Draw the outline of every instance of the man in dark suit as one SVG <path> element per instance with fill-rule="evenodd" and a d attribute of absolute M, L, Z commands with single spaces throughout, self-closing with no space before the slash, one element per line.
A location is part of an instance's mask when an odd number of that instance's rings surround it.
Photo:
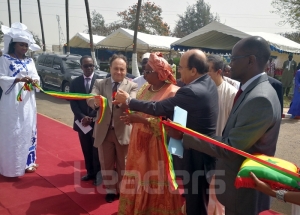
<path fill-rule="evenodd" d="M 174 107 L 178 106 L 184 109 L 188 112 L 187 121 L 187 127 L 194 130 L 209 136 L 215 135 L 216 123 L 218 115 L 218 92 L 215 84 L 208 75 L 208 64 L 205 54 L 199 50 L 191 50 L 184 53 L 181 58 L 178 71 L 180 72 L 182 81 L 185 85 L 178 90 L 174 97 L 157 102 L 148 102 L 131 99 L 128 94 L 122 91 L 118 91 L 116 98 L 117 102 L 125 103 L 129 104 L 129 108 L 134 111 L 144 112 L 145 113 L 156 116 L 166 116 L 173 119 Z M 203 153 L 192 150 L 185 150 L 183 155 L 185 170 L 189 172 L 190 179 L 185 186 L 187 215 L 207 215 L 208 193 L 209 184 L 204 172 L 214 168 L 215 163 L 215 159 Z"/>
<path fill-rule="evenodd" d="M 98 156 L 98 150 L 93 146 L 94 142 L 93 133 L 93 129 L 85 134 L 79 127 L 75 122 L 76 121 L 82 124 L 83 127 L 90 126 L 94 129 L 94 122 L 93 120 L 96 116 L 97 112 L 88 106 L 86 100 L 71 100 L 70 103 L 71 108 L 74 114 L 74 120 L 73 129 L 78 132 L 78 134 L 83 154 L 84 155 L 85 167 L 88 173 L 80 179 L 83 181 L 94 180 L 94 186 L 100 185 L 102 181 L 102 177 L 100 171 L 100 164 Z M 71 82 L 70 92 L 75 93 L 91 93 L 92 88 L 96 79 L 99 78 L 94 72 L 94 62 L 91 56 L 83 56 L 80 60 L 82 70 L 84 74 L 76 78 Z"/>
<path fill-rule="evenodd" d="M 241 82 L 242 85 L 236 96 L 234 104 L 221 138 L 219 140 L 228 145 L 251 154 L 264 154 L 270 156 L 274 156 L 278 137 L 281 119 L 281 109 L 277 94 L 274 89 L 270 84 L 267 76 L 264 72 L 264 67 L 270 56 L 270 50 L 269 45 L 262 37 L 253 36 L 241 40 L 233 47 L 230 66 L 232 71 L 232 78 Z M 185 148 L 191 148 L 208 154 L 217 158 L 216 170 L 221 172 L 216 172 L 216 181 L 221 182 L 215 187 L 218 200 L 225 206 L 225 211 L 226 215 L 256 215 L 270 207 L 270 197 L 255 190 L 243 188 L 236 189 L 234 185 L 235 179 L 242 163 L 246 158 L 225 149 L 188 135 L 184 135 L 180 132 L 173 129 L 167 128 L 169 136 L 179 139 L 183 138 L 183 144 Z"/>

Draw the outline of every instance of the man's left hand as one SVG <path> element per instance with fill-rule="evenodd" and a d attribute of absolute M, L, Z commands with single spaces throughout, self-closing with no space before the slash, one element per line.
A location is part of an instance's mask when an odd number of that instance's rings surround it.
<path fill-rule="evenodd" d="M 84 127 L 85 127 L 91 124 L 93 120 L 93 118 L 91 117 L 85 116 L 84 119 L 83 117 L 81 122 Z"/>
<path fill-rule="evenodd" d="M 125 104 L 127 99 L 129 96 L 130 95 L 126 92 L 122 90 L 118 90 L 117 95 L 116 93 L 115 99 L 113 103 L 113 104 L 117 104 L 121 103 Z"/>
<path fill-rule="evenodd" d="M 165 129 L 167 133 L 168 136 L 178 140 L 182 140 L 183 138 L 183 132 L 180 131 L 166 125 L 165 124 Z M 170 122 L 172 121 L 168 119 L 169 123 Z"/>

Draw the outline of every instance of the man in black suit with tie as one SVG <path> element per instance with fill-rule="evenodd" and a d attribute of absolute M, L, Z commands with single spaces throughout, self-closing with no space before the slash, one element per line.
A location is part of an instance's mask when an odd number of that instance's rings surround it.
<path fill-rule="evenodd" d="M 157 102 L 152 102 L 140 101 L 135 99 L 131 99 L 126 92 L 119 90 L 116 96 L 116 103 L 125 103 L 129 105 L 130 110 L 137 111 L 156 116 L 165 116 L 169 118 L 173 118 L 174 110 L 175 105 L 185 109 L 188 113 L 186 126 L 191 129 L 209 136 L 215 135 L 216 124 L 218 115 L 218 95 L 217 88 L 214 82 L 207 73 L 208 71 L 208 64 L 205 54 L 199 50 L 189 50 L 182 55 L 178 68 L 181 75 L 181 79 L 185 86 L 181 87 L 173 97 Z M 214 169 L 215 163 L 215 159 L 212 157 L 200 152 L 200 153 L 192 149 L 184 151 L 183 159 L 185 169 L 190 176 L 188 182 L 185 186 L 187 215 L 206 215 L 209 196 L 208 194 L 209 184 L 207 178 L 208 174 L 206 174 L 209 170 Z M 183 176 L 185 180 L 186 175 Z"/>
<path fill-rule="evenodd" d="M 93 133 L 93 129 L 84 135 L 84 133 L 75 122 L 77 119 L 84 127 L 89 126 L 94 127 L 94 122 L 93 120 L 96 116 L 97 112 L 88 106 L 86 100 L 71 100 L 70 103 L 71 108 L 74 114 L 74 120 L 73 129 L 78 132 L 79 139 L 84 157 L 85 165 L 87 172 L 87 174 L 80 179 L 83 181 L 94 180 L 94 185 L 96 186 L 102 183 L 102 177 L 100 171 L 100 165 L 98 155 L 98 150 L 93 146 L 94 142 Z M 71 82 L 70 92 L 75 93 L 90 93 L 96 78 L 100 78 L 94 73 L 94 62 L 91 56 L 84 56 L 80 59 L 81 67 L 84 74 L 76 78 Z"/>

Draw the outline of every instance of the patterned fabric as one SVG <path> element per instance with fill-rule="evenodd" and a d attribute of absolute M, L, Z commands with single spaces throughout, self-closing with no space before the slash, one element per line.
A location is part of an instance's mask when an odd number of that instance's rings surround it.
<path fill-rule="evenodd" d="M 173 74 L 172 69 L 168 62 L 164 59 L 162 53 L 158 52 L 154 52 L 156 53 L 151 53 L 149 58 L 148 63 L 154 71 L 158 73 L 158 76 L 159 80 L 164 81 L 168 81 L 173 84 L 176 84 L 176 80 L 172 74 Z"/>
<path fill-rule="evenodd" d="M 29 152 L 26 165 L 26 169 L 30 167 L 35 166 L 36 154 L 37 138 L 37 129 L 36 129 L 32 131 L 32 135 L 31 142 L 32 144 L 30 148 L 29 147 Z"/>
<path fill-rule="evenodd" d="M 25 69 L 26 71 L 26 75 L 28 75 L 28 70 L 27 65 L 31 63 L 32 61 L 32 59 L 30 58 L 25 58 L 24 60 L 20 60 L 16 58 L 12 57 L 9 55 L 5 54 L 4 57 L 10 61 L 10 63 L 9 68 L 12 73 L 11 77 L 16 77 L 21 71 Z"/>
<path fill-rule="evenodd" d="M 25 172 L 25 168 L 33 165 L 36 158 L 36 121 L 37 116 L 35 96 L 35 91 L 22 91 L 22 102 L 18 102 L 16 99 L 18 94 L 24 85 L 23 82 L 14 83 L 15 78 L 21 78 L 27 76 L 39 82 L 39 77 L 36 70 L 35 65 L 32 59 L 28 58 L 21 60 L 15 58 L 8 55 L 3 55 L 0 59 L 0 86 L 3 91 L 0 104 L 0 165 L 0 174 L 9 177 L 22 176 Z"/>
<path fill-rule="evenodd" d="M 183 203 L 178 190 L 171 192 L 166 172 L 164 168 L 162 145 L 159 127 L 159 118 L 144 114 L 145 113 L 135 113 L 147 118 L 150 123 L 149 127 L 142 124 L 134 124 L 132 130 L 128 152 L 125 174 L 124 174 L 121 185 L 121 192 L 118 215 L 144 215 L 148 214 L 155 215 L 160 215 L 164 214 L 171 215 L 181 215 Z M 156 92 L 149 91 L 150 84 L 144 84 L 137 94 L 137 99 L 147 101 L 157 101 L 174 96 L 178 88 L 171 84 L 166 84 L 160 91 Z"/>

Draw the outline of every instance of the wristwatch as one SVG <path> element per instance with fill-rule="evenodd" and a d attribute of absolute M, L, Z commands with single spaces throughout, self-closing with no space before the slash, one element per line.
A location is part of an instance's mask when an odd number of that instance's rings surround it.
<path fill-rule="evenodd" d="M 131 99 L 132 98 L 128 97 L 125 102 L 127 106 L 128 105 L 129 105 Z"/>
<path fill-rule="evenodd" d="M 283 190 L 277 190 L 276 192 L 275 190 L 276 196 L 276 198 L 280 201 L 285 202 L 284 197 L 285 193 L 287 193 L 287 191 Z"/>

